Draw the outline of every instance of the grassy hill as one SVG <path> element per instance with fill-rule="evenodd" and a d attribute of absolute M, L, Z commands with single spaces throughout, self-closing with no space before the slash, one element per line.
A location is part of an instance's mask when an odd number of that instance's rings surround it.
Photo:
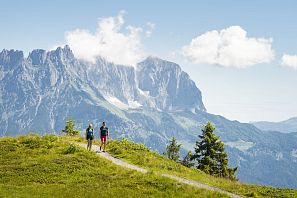
<path fill-rule="evenodd" d="M 223 179 L 211 177 L 195 169 L 190 169 L 182 166 L 161 156 L 142 145 L 133 143 L 126 140 L 119 141 L 115 140 L 109 142 L 108 148 L 108 152 L 114 156 L 128 162 L 145 168 L 149 170 L 149 174 L 144 174 L 114 165 L 109 161 L 100 157 L 93 152 L 90 152 L 76 145 L 76 143 L 82 142 L 83 138 L 77 137 L 60 136 L 50 135 L 40 136 L 30 135 L 15 137 L 4 137 L 0 138 L 0 197 L 137 197 L 141 196 L 146 197 L 227 197 L 226 195 L 193 187 L 179 183 L 173 180 L 159 176 L 159 173 L 167 173 L 184 177 L 214 186 L 218 187 L 225 190 L 246 196 L 261 197 L 297 197 L 297 191 L 290 189 L 280 189 L 251 185 L 247 185 Z"/>

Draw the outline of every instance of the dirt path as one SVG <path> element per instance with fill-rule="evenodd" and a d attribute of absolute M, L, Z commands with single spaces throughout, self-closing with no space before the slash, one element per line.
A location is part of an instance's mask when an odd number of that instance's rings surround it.
<path fill-rule="evenodd" d="M 214 191 L 226 194 L 231 197 L 236 198 L 241 198 L 241 196 L 234 194 L 218 188 L 217 187 L 213 187 L 206 184 L 201 183 L 196 181 L 180 177 L 168 174 L 160 174 L 161 176 L 176 180 L 176 181 L 196 187 Z M 115 158 L 108 153 L 106 152 L 100 152 L 99 147 L 98 145 L 93 145 L 92 147 L 92 151 L 96 152 L 100 156 L 109 160 L 115 164 L 123 167 L 135 170 L 142 173 L 146 173 L 149 171 L 148 170 L 128 163 L 116 158 Z M 85 144 L 81 144 L 79 145 L 85 148 L 86 148 L 87 145 Z"/>

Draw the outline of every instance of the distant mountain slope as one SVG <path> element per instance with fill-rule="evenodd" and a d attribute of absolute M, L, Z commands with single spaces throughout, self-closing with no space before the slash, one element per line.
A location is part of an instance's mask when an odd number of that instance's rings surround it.
<path fill-rule="evenodd" d="M 128 138 L 134 141 L 143 143 L 152 149 L 162 153 L 169 139 L 174 135 L 183 146 L 182 154 L 193 148 L 203 125 L 210 120 L 216 125 L 216 132 L 226 144 L 231 161 L 232 166 L 239 166 L 238 176 L 240 180 L 251 183 L 264 184 L 282 187 L 292 187 L 297 188 L 297 136 L 293 134 L 270 133 L 264 132 L 252 125 L 229 120 L 221 116 L 207 113 L 202 101 L 201 93 L 199 89 L 186 73 L 181 70 L 180 66 L 174 63 L 154 57 L 150 57 L 138 64 L 137 68 L 130 66 L 116 65 L 98 57 L 95 63 L 91 63 L 76 59 L 69 46 L 51 51 L 33 50 L 26 58 L 21 51 L 9 50 L 3 50 L 0 54 L 0 132 L 1 136 L 24 134 L 33 131 L 40 133 L 60 133 L 68 116 L 72 116 L 76 121 L 78 128 L 83 132 L 89 122 L 94 123 L 96 131 L 103 120 L 107 121 L 111 134 L 111 138 Z M 277 170 L 279 175 L 268 174 Z M 290 169 L 286 168 L 290 165 Z"/>
<path fill-rule="evenodd" d="M 269 131 L 278 131 L 284 133 L 286 133 L 297 132 L 297 117 L 295 117 L 284 121 L 278 122 L 269 122 L 265 121 L 255 122 L 250 123 L 252 124 L 258 128 L 262 130 Z"/>

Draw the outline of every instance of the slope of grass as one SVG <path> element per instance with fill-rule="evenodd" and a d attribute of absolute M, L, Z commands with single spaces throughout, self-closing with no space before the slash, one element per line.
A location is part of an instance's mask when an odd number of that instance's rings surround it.
<path fill-rule="evenodd" d="M 124 139 L 120 141 L 116 140 L 109 141 L 108 146 L 108 152 L 114 156 L 122 159 L 128 162 L 145 168 L 154 172 L 168 173 L 174 175 L 180 176 L 218 187 L 227 191 L 242 195 L 249 197 L 297 197 L 297 190 L 289 189 L 272 188 L 272 187 L 253 185 L 243 184 L 239 182 L 227 180 L 226 179 L 213 177 L 204 173 L 204 172 L 198 170 L 185 167 L 166 158 L 150 150 L 143 145 L 134 143 Z"/>
<path fill-rule="evenodd" d="M 219 193 L 196 188 L 176 182 L 167 178 L 161 177 L 153 173 L 148 174 L 144 174 L 117 166 L 93 153 L 79 147 L 71 143 L 81 141 L 81 138 L 49 135 L 41 136 L 31 134 L 26 136 L 0 138 L 0 197 L 71 197 L 172 197 L 228 197 Z M 134 149 L 121 156 L 138 164 L 136 158 L 143 154 L 150 158 L 155 155 L 160 161 L 156 164 L 161 163 L 162 158 L 141 146 L 140 150 Z M 110 150 L 114 155 L 118 152 L 125 152 L 129 149 L 128 145 L 138 148 L 138 145 L 124 142 L 114 142 L 110 142 Z M 117 146 L 126 145 L 123 149 Z M 141 159 L 147 160 L 146 157 Z"/>

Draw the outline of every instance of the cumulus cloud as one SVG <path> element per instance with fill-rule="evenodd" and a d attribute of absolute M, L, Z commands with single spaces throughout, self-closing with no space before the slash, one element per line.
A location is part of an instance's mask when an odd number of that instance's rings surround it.
<path fill-rule="evenodd" d="M 101 56 L 105 58 L 109 61 L 118 64 L 131 65 L 135 65 L 139 61 L 145 56 L 142 46 L 141 41 L 142 37 L 148 34 L 140 27 L 135 27 L 130 25 L 124 26 L 124 16 L 125 12 L 121 11 L 116 17 L 108 17 L 99 19 L 97 29 L 94 33 L 88 30 L 82 29 L 77 29 L 73 31 L 66 32 L 65 36 L 66 42 L 71 48 L 73 51 L 74 55 L 78 58 L 93 62 L 96 60 L 96 57 Z M 150 31 L 150 35 L 153 27 L 146 31 Z"/>
<path fill-rule="evenodd" d="M 293 68 L 291 69 L 297 70 L 297 55 L 292 55 L 284 54 L 282 57 L 281 64 L 286 67 Z"/>
<path fill-rule="evenodd" d="M 182 54 L 195 64 L 209 64 L 218 65 L 226 67 L 233 67 L 242 68 L 253 65 L 261 63 L 267 63 L 271 62 L 274 58 L 274 52 L 272 48 L 272 39 L 258 38 L 247 37 L 247 33 L 244 29 L 239 26 L 232 26 L 225 29 L 219 31 L 215 30 L 207 32 L 193 39 L 190 44 L 183 47 L 182 50 Z"/>

